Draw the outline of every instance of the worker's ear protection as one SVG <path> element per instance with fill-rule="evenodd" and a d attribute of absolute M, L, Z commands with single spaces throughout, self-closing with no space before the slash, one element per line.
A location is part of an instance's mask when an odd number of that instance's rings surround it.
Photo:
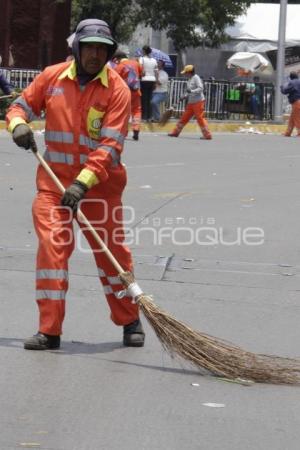
<path fill-rule="evenodd" d="M 87 19 L 80 22 L 77 26 L 74 39 L 72 45 L 72 52 L 75 57 L 76 61 L 80 62 L 80 41 L 84 39 L 84 40 L 88 41 L 89 38 L 93 39 L 94 38 L 96 42 L 102 42 L 107 45 L 107 61 L 110 60 L 117 49 L 118 44 L 112 37 L 110 29 L 108 24 L 104 21 L 97 19 Z"/>

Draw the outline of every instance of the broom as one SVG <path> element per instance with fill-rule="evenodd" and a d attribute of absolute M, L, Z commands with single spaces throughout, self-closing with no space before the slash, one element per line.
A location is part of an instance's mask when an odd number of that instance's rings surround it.
<path fill-rule="evenodd" d="M 164 126 L 171 118 L 175 109 L 178 105 L 179 104 L 176 104 L 165 111 L 161 116 L 159 122 L 159 126 Z"/>
<path fill-rule="evenodd" d="M 191 363 L 198 368 L 207 370 L 213 374 L 230 380 L 245 381 L 280 384 L 300 384 L 300 361 L 295 359 L 251 353 L 222 340 L 200 332 L 195 331 L 160 308 L 156 306 L 151 297 L 145 294 L 136 282 L 132 273 L 125 272 L 82 212 L 78 210 L 77 215 L 85 224 L 117 271 L 122 282 L 126 288 L 127 294 L 133 297 L 156 334 L 162 345 L 172 357 L 178 356 Z M 55 183 L 63 194 L 65 189 L 50 167 L 38 151 L 34 140 L 31 148 L 37 159 Z"/>
<path fill-rule="evenodd" d="M 181 100 L 174 105 L 166 110 L 161 116 L 159 122 L 159 126 L 164 126 L 171 118 L 174 112 L 180 104 Z"/>
<path fill-rule="evenodd" d="M 164 126 L 171 118 L 174 112 L 178 107 L 182 101 L 184 101 L 187 97 L 188 92 L 187 92 L 181 96 L 176 104 L 175 104 L 166 110 L 161 116 L 159 123 L 160 126 Z"/>

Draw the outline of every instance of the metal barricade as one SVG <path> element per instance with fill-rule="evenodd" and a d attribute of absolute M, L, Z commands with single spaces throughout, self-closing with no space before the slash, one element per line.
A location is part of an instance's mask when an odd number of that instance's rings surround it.
<path fill-rule="evenodd" d="M 222 120 L 230 119 L 231 120 L 242 120 L 246 119 L 257 120 L 273 120 L 274 102 L 274 86 L 269 83 L 262 83 L 244 82 L 237 82 L 204 80 L 205 108 L 206 115 L 209 119 Z M 186 87 L 186 79 L 169 79 L 169 97 L 167 107 L 175 107 L 174 115 L 178 116 L 183 112 L 185 105 L 185 101 L 179 101 L 180 97 L 184 94 Z M 256 99 L 252 98 L 255 93 Z"/>
<path fill-rule="evenodd" d="M 183 111 L 185 107 L 185 101 L 180 99 L 183 95 L 185 93 L 186 87 L 186 81 L 181 79 L 182 80 L 174 79 L 170 79 L 168 85 L 168 101 L 166 105 L 167 108 L 174 108 L 174 114 L 172 114 L 176 117 L 179 117 Z"/>
<path fill-rule="evenodd" d="M 7 80 L 11 85 L 13 88 L 17 89 L 21 89 L 21 90 L 28 86 L 33 80 L 40 72 L 39 70 L 23 69 L 19 69 L 1 68 L 1 71 Z"/>
<path fill-rule="evenodd" d="M 248 85 L 256 86 L 252 82 L 246 81 L 234 82 L 214 80 L 204 80 L 205 108 L 206 115 L 209 119 L 222 120 L 239 120 L 247 118 L 261 120 L 273 120 L 274 116 L 274 86 L 269 83 L 257 83 L 259 93 L 255 112 L 253 109 L 253 101 L 251 89 Z M 178 77 L 169 79 L 168 88 L 168 100 L 162 109 L 174 107 L 174 117 L 179 117 L 185 109 L 185 101 L 180 99 L 186 91 L 186 79 Z M 2 68 L 0 70 L 12 86 L 17 89 L 25 89 L 40 72 L 39 70 Z"/>

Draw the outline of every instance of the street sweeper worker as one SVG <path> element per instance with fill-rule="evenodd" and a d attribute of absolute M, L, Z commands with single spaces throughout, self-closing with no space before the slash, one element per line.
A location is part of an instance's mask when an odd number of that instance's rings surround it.
<path fill-rule="evenodd" d="M 116 325 L 123 326 L 123 345 L 128 346 L 144 346 L 144 332 L 140 321 L 138 307 L 127 294 L 121 299 L 119 294 L 124 288 L 115 269 L 94 239 L 77 217 L 76 212 L 79 202 L 81 211 L 96 229 L 99 235 L 125 271 L 133 271 L 131 252 L 124 244 L 121 197 L 126 183 L 126 170 L 120 159 L 127 130 L 130 108 L 130 91 L 118 74 L 105 65 L 118 47 L 106 22 L 96 19 L 86 19 L 78 24 L 72 46 L 74 60 L 47 67 L 12 104 L 7 114 L 8 129 L 12 134 L 14 142 L 20 147 L 28 149 L 34 145 L 33 134 L 28 124 L 34 116 L 39 116 L 44 109 L 46 114 L 45 136 L 46 150 L 43 156 L 66 189 L 63 196 L 42 166 L 37 168 L 37 194 L 33 204 L 33 220 L 39 243 L 36 264 L 36 298 L 39 310 L 39 332 L 25 341 L 24 348 L 41 350 L 59 348 L 68 286 L 68 261 L 74 248 L 73 219 L 77 221 L 93 251 L 98 272 L 111 313 L 111 319 Z"/>
<path fill-rule="evenodd" d="M 131 94 L 131 123 L 133 134 L 133 140 L 139 140 L 139 135 L 141 123 L 142 110 L 141 105 L 141 100 L 140 79 L 142 75 L 142 68 L 138 61 L 130 59 L 127 57 L 126 53 L 118 49 L 113 56 L 113 61 L 115 64 L 114 68 L 124 80 L 128 86 L 130 90 Z"/>
<path fill-rule="evenodd" d="M 204 89 L 203 83 L 200 77 L 195 73 L 194 65 L 186 65 L 180 74 L 184 74 L 188 78 L 186 91 L 182 99 L 187 101 L 185 110 L 172 132 L 167 135 L 173 137 L 178 137 L 180 133 L 184 127 L 194 115 L 199 125 L 202 132 L 203 138 L 209 140 L 213 138 L 208 128 L 208 123 L 204 116 L 205 114 L 204 107 L 205 109 L 205 99 L 203 91 Z"/>

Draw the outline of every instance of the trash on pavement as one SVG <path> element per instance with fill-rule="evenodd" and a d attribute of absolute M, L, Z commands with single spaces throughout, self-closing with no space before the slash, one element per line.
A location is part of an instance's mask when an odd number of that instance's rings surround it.
<path fill-rule="evenodd" d="M 221 403 L 213 403 L 207 402 L 209 403 L 202 403 L 203 407 L 204 406 L 215 408 L 221 408 L 225 407 L 225 404 Z"/>

